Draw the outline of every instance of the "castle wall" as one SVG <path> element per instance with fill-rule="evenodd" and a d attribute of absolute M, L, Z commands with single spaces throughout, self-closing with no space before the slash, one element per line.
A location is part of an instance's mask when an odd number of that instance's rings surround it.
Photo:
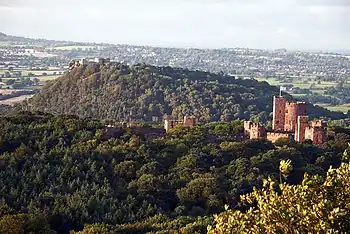
<path fill-rule="evenodd" d="M 308 116 L 298 116 L 297 121 L 297 127 L 295 133 L 295 141 L 299 142 L 303 142 L 305 139 L 305 130 L 309 125 L 308 120 L 309 120 Z"/>
<path fill-rule="evenodd" d="M 275 143 L 278 139 L 283 138 L 291 138 L 292 136 L 292 134 L 290 133 L 285 133 L 271 132 L 267 132 L 267 140 L 272 141 L 270 142 Z"/>
<path fill-rule="evenodd" d="M 273 100 L 273 116 L 272 129 L 276 131 L 283 131 L 284 129 L 285 121 L 285 117 L 286 99 L 282 96 L 278 97 L 274 97 Z"/>

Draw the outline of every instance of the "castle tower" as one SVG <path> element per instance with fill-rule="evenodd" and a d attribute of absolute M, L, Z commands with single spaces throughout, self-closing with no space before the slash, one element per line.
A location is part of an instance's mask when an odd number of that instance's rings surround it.
<path fill-rule="evenodd" d="M 313 144 L 318 146 L 322 146 L 325 141 L 326 143 L 326 131 L 325 127 L 321 126 L 309 126 L 311 127 L 307 127 L 305 131 L 305 139 L 309 139 L 312 140 Z"/>
<path fill-rule="evenodd" d="M 297 124 L 295 132 L 295 141 L 298 142 L 302 143 L 305 139 L 305 131 L 308 126 L 308 120 L 309 120 L 308 116 L 298 116 L 297 119 Z"/>
<path fill-rule="evenodd" d="M 273 116 L 272 129 L 276 131 L 282 131 L 284 130 L 285 120 L 285 116 L 286 100 L 283 96 L 279 96 L 279 97 L 274 96 L 273 101 Z"/>
<path fill-rule="evenodd" d="M 187 127 L 194 127 L 196 123 L 196 121 L 195 117 L 191 116 L 193 117 L 190 117 L 184 116 L 183 125 Z"/>
<path fill-rule="evenodd" d="M 250 139 L 261 139 L 266 138 L 266 128 L 258 123 L 253 123 L 251 124 L 250 133 Z"/>
<path fill-rule="evenodd" d="M 286 103 L 285 114 L 285 121 L 284 130 L 286 131 L 293 132 L 296 130 L 297 124 L 297 120 L 298 116 L 306 116 L 306 103 L 302 102 L 296 102 L 298 103 L 292 102 L 288 102 Z"/>
<path fill-rule="evenodd" d="M 250 136 L 251 129 L 252 123 L 251 121 L 244 121 L 244 132 L 246 136 Z"/>
<path fill-rule="evenodd" d="M 175 128 L 176 124 L 177 124 L 176 121 L 168 117 L 164 120 L 164 128 L 166 131 L 167 132 L 171 129 Z"/>

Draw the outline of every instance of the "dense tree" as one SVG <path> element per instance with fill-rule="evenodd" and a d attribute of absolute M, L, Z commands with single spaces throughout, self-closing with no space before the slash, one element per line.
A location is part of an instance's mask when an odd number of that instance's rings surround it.
<path fill-rule="evenodd" d="M 263 179 L 269 177 L 279 180 L 279 160 L 292 160 L 293 170 L 284 181 L 290 184 L 298 184 L 302 179 L 304 173 L 324 175 L 329 166 L 339 166 L 343 151 L 349 148 L 347 142 L 349 135 L 340 134 L 323 148 L 318 148 L 309 144 L 294 144 L 278 148 L 270 142 L 257 140 L 232 142 L 231 137 L 242 131 L 242 123 L 238 121 L 230 123 L 212 123 L 191 128 L 176 128 L 165 137 L 151 140 L 128 128 L 117 128 L 120 134 L 114 137 L 108 137 L 107 130 L 101 122 L 90 118 L 82 118 L 72 115 L 57 115 L 38 113 L 23 112 L 18 114 L 0 117 L 0 199 L 0 227 L 3 232 L 10 229 L 40 233 L 40 230 L 53 230 L 59 233 L 67 233 L 71 230 L 93 233 L 99 230 L 121 233 L 142 233 L 149 232 L 168 233 L 171 229 L 186 233 L 203 233 L 211 222 L 212 214 L 223 211 L 224 204 L 235 206 L 240 195 L 252 191 L 253 187 L 261 187 Z"/>
<path fill-rule="evenodd" d="M 272 110 L 272 97 L 278 93 L 278 89 L 265 82 L 260 82 L 253 80 L 234 79 L 234 77 L 198 71 L 190 71 L 185 69 L 166 67 L 156 67 L 143 64 L 128 66 L 118 63 L 111 65 L 101 65 L 92 63 L 86 66 L 80 66 L 56 80 L 48 83 L 39 94 L 29 101 L 29 106 L 34 110 L 65 114 L 67 113 L 106 119 L 151 121 L 154 115 L 161 119 L 165 114 L 172 115 L 176 118 L 181 118 L 185 115 L 194 115 L 201 121 L 230 121 L 238 119 L 247 119 L 252 118 L 256 120 L 266 122 L 269 118 L 269 114 Z M 332 113 L 321 108 L 316 108 L 310 105 L 309 111 L 312 116 L 331 116 L 336 119 L 345 116 L 340 113 Z M 222 126 L 214 131 L 228 132 L 228 126 Z"/>

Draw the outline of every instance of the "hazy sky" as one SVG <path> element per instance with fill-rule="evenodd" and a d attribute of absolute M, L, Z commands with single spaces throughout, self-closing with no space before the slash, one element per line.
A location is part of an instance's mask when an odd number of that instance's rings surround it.
<path fill-rule="evenodd" d="M 308 49 L 320 49 L 327 50 L 350 49 L 350 0 L 0 0 L 0 31 L 13 35 L 41 38 L 133 44 L 185 47 L 208 47 L 212 48 L 231 47 Z"/>

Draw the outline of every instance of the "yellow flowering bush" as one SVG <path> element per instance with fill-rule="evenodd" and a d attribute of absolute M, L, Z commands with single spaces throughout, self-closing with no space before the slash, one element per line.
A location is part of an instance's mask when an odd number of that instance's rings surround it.
<path fill-rule="evenodd" d="M 252 193 L 241 196 L 241 202 L 251 208 L 244 212 L 237 210 L 228 210 L 218 215 L 214 216 L 215 222 L 215 226 L 208 226 L 208 234 L 231 233 L 347 233 L 350 229 L 350 163 L 344 163 L 337 169 L 330 168 L 326 177 L 305 175 L 301 184 L 297 185 L 291 185 L 284 183 L 277 184 L 270 178 L 265 180 L 262 189 L 254 189 Z M 292 168 L 289 161 L 280 164 L 280 168 L 282 175 L 286 175 Z"/>

